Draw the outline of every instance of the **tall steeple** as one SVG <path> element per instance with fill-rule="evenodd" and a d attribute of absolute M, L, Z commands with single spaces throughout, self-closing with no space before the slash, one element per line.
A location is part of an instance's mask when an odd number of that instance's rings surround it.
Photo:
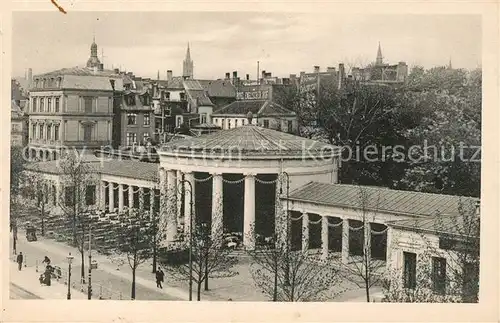
<path fill-rule="evenodd" d="M 448 66 L 447 67 L 448 69 L 452 69 L 452 63 L 451 58 L 450 56 Z"/>
<path fill-rule="evenodd" d="M 190 55 L 190 48 L 189 43 L 188 41 L 186 56 L 183 62 L 183 77 L 186 78 L 193 78 L 193 62 Z"/>
<path fill-rule="evenodd" d="M 376 61 L 376 65 L 383 65 L 383 58 L 381 48 L 380 42 L 379 41 L 378 48 Z"/>

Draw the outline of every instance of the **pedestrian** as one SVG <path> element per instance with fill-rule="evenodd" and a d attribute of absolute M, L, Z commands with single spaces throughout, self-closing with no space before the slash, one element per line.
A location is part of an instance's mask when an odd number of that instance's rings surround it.
<path fill-rule="evenodd" d="M 156 272 L 156 281 L 157 287 L 162 289 L 162 283 L 164 280 L 164 273 L 161 269 L 159 266 Z"/>
<path fill-rule="evenodd" d="M 17 260 L 16 260 L 18 264 L 18 270 L 21 271 L 23 262 L 23 255 L 21 251 L 17 256 Z"/>
<path fill-rule="evenodd" d="M 45 266 L 49 266 L 51 261 L 49 257 L 47 256 L 45 256 L 43 262 L 42 260 L 42 264 L 45 264 Z"/>

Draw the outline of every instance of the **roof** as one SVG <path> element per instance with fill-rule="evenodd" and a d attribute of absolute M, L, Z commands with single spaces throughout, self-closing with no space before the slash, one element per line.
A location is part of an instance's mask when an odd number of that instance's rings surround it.
<path fill-rule="evenodd" d="M 161 82 L 159 83 L 169 89 L 184 89 L 183 78 L 182 76 L 175 76 L 177 77 L 173 77 L 172 80 L 164 82 L 159 81 Z"/>
<path fill-rule="evenodd" d="M 194 105 L 199 106 L 213 106 L 213 105 L 212 101 L 208 98 L 205 92 L 206 91 L 202 89 L 200 90 L 187 89 L 186 91 L 188 95 L 188 97 L 192 100 Z"/>
<path fill-rule="evenodd" d="M 197 80 L 202 87 L 207 91 L 209 97 L 219 97 L 236 98 L 236 89 L 230 81 L 226 80 Z"/>
<path fill-rule="evenodd" d="M 121 75 L 116 74 L 114 70 L 105 70 L 94 72 L 93 68 L 82 67 L 74 66 L 76 67 L 65 68 L 41 74 L 36 75 L 32 78 L 46 77 L 51 76 L 74 75 L 81 76 L 111 76 L 118 77 Z"/>
<path fill-rule="evenodd" d="M 254 115 L 258 116 L 283 115 L 295 115 L 295 113 L 274 102 L 266 100 L 238 100 L 240 101 L 235 101 L 225 106 L 218 110 L 213 112 L 212 116 L 221 115 L 242 115 L 246 116 L 250 112 Z"/>
<path fill-rule="evenodd" d="M 305 185 L 293 191 L 289 195 L 289 199 L 339 207 L 345 207 L 358 209 L 362 208 L 360 192 L 366 192 L 367 199 L 366 206 L 367 210 L 405 215 L 424 216 L 433 216 L 438 212 L 442 215 L 459 214 L 458 206 L 460 200 L 469 200 L 474 201 L 478 199 L 467 197 L 397 190 L 381 187 L 349 185 L 345 184 L 335 184 L 310 182 Z"/>
<path fill-rule="evenodd" d="M 246 156 L 264 156 L 268 157 L 279 156 L 287 157 L 286 156 L 306 158 L 330 158 L 334 155 L 338 155 L 339 147 L 334 146 L 286 133 L 254 125 L 246 125 L 240 127 L 219 131 L 193 138 L 175 141 L 162 146 L 160 152 L 182 152 L 196 154 L 208 153 L 210 155 L 214 155 L 221 152 L 225 152 L 236 155 L 239 153 Z"/>
<path fill-rule="evenodd" d="M 142 95 L 142 97 L 146 96 L 150 96 L 148 92 L 145 89 L 141 91 L 129 90 L 125 91 L 123 96 L 121 98 L 121 110 L 152 110 L 152 107 L 149 105 L 144 105 L 140 98 Z M 133 96 L 134 98 L 135 104 L 133 105 L 128 105 L 127 102 L 126 97 L 128 97 L 129 96 Z"/>
<path fill-rule="evenodd" d="M 90 166 L 94 168 L 97 173 L 145 180 L 152 181 L 156 181 L 158 170 L 158 164 L 128 160 L 114 160 L 102 161 L 101 159 L 94 156 L 89 156 L 87 160 Z M 44 162 L 29 163 L 25 167 L 25 169 L 39 172 L 53 174 L 62 174 L 62 170 L 58 161 L 48 161 Z"/>
<path fill-rule="evenodd" d="M 475 214 L 468 213 L 460 214 L 441 216 L 436 216 L 429 218 L 420 218 L 390 221 L 386 224 L 394 228 L 414 230 L 422 232 L 423 231 L 438 233 L 442 233 L 462 236 L 479 237 L 479 219 Z"/>

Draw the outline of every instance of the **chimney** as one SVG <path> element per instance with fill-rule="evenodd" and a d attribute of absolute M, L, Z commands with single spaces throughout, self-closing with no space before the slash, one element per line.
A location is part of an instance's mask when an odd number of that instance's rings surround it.
<path fill-rule="evenodd" d="M 327 67 L 327 72 L 335 72 L 335 67 Z"/>
<path fill-rule="evenodd" d="M 99 66 L 99 70 L 101 71 L 105 70 L 104 69 L 103 63 L 100 63 Z"/>
<path fill-rule="evenodd" d="M 233 79 L 236 79 L 237 77 L 237 71 L 233 71 Z"/>
<path fill-rule="evenodd" d="M 339 64 L 338 81 L 338 89 L 340 90 L 344 85 L 345 71 L 343 62 Z"/>
<path fill-rule="evenodd" d="M 314 73 L 319 73 L 320 71 L 320 66 L 314 66 Z"/>
<path fill-rule="evenodd" d="M 114 71 L 115 74 L 119 74 L 119 69 L 117 68 L 115 68 Z"/>
<path fill-rule="evenodd" d="M 31 88 L 33 79 L 32 72 L 32 68 L 28 68 L 27 79 L 28 84 L 28 88 Z"/>
<path fill-rule="evenodd" d="M 172 70 L 167 70 L 167 81 L 172 81 L 173 76 L 172 75 Z"/>
<path fill-rule="evenodd" d="M 227 72 L 225 74 L 225 80 L 229 80 L 230 78 L 230 74 L 231 73 Z"/>
<path fill-rule="evenodd" d="M 248 82 L 249 78 L 249 74 L 246 74 L 246 79 Z"/>
<path fill-rule="evenodd" d="M 265 78 L 266 74 L 266 72 L 267 71 L 263 70 L 261 76 L 262 74 L 262 78 Z"/>

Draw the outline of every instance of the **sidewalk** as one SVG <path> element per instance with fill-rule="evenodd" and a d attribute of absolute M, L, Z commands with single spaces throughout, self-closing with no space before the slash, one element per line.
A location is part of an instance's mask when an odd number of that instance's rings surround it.
<path fill-rule="evenodd" d="M 25 290 L 26 290 L 43 299 L 67 299 L 67 293 L 68 289 L 67 285 L 62 283 L 63 279 L 59 282 L 53 279 L 51 282 L 51 286 L 41 285 L 38 279 L 41 272 L 36 272 L 35 267 L 25 267 L 23 266 L 21 271 L 18 270 L 18 266 L 16 262 L 12 261 L 10 263 L 10 282 L 15 285 L 16 285 Z M 87 299 L 88 296 L 71 287 L 71 299 L 78 299 L 80 300 Z"/>
<path fill-rule="evenodd" d="M 64 263 L 65 258 L 70 252 L 75 258 L 75 269 L 76 277 L 79 277 L 77 268 L 80 264 L 79 253 L 77 249 L 62 243 L 53 240 L 40 237 L 38 241 L 34 242 L 27 242 L 22 232 L 19 232 L 18 249 L 21 252 L 24 244 L 32 248 L 36 248 L 39 252 L 38 259 L 42 259 L 45 252 L 53 255 L 51 258 L 53 264 Z M 136 282 L 137 286 L 142 286 L 152 292 L 164 294 L 170 296 L 169 300 L 189 300 L 188 292 L 176 287 L 166 286 L 162 289 L 157 289 L 153 274 L 145 275 L 144 270 L 137 270 L 136 277 Z M 99 254 L 95 250 L 92 254 L 92 258 L 98 262 L 98 269 L 93 271 L 93 276 L 99 272 L 105 272 L 113 276 L 118 280 L 125 281 L 130 284 L 132 279 L 131 269 L 127 263 L 122 266 L 118 266 L 112 263 L 109 257 Z M 25 258 L 28 262 L 28 266 L 34 266 L 34 261 L 29 255 Z M 86 272 L 88 269 L 88 255 L 86 252 L 85 257 Z M 96 283 L 98 282 L 95 277 L 93 281 Z M 106 282 L 100 282 L 104 284 Z M 130 288 L 127 286 L 127 290 Z"/>

